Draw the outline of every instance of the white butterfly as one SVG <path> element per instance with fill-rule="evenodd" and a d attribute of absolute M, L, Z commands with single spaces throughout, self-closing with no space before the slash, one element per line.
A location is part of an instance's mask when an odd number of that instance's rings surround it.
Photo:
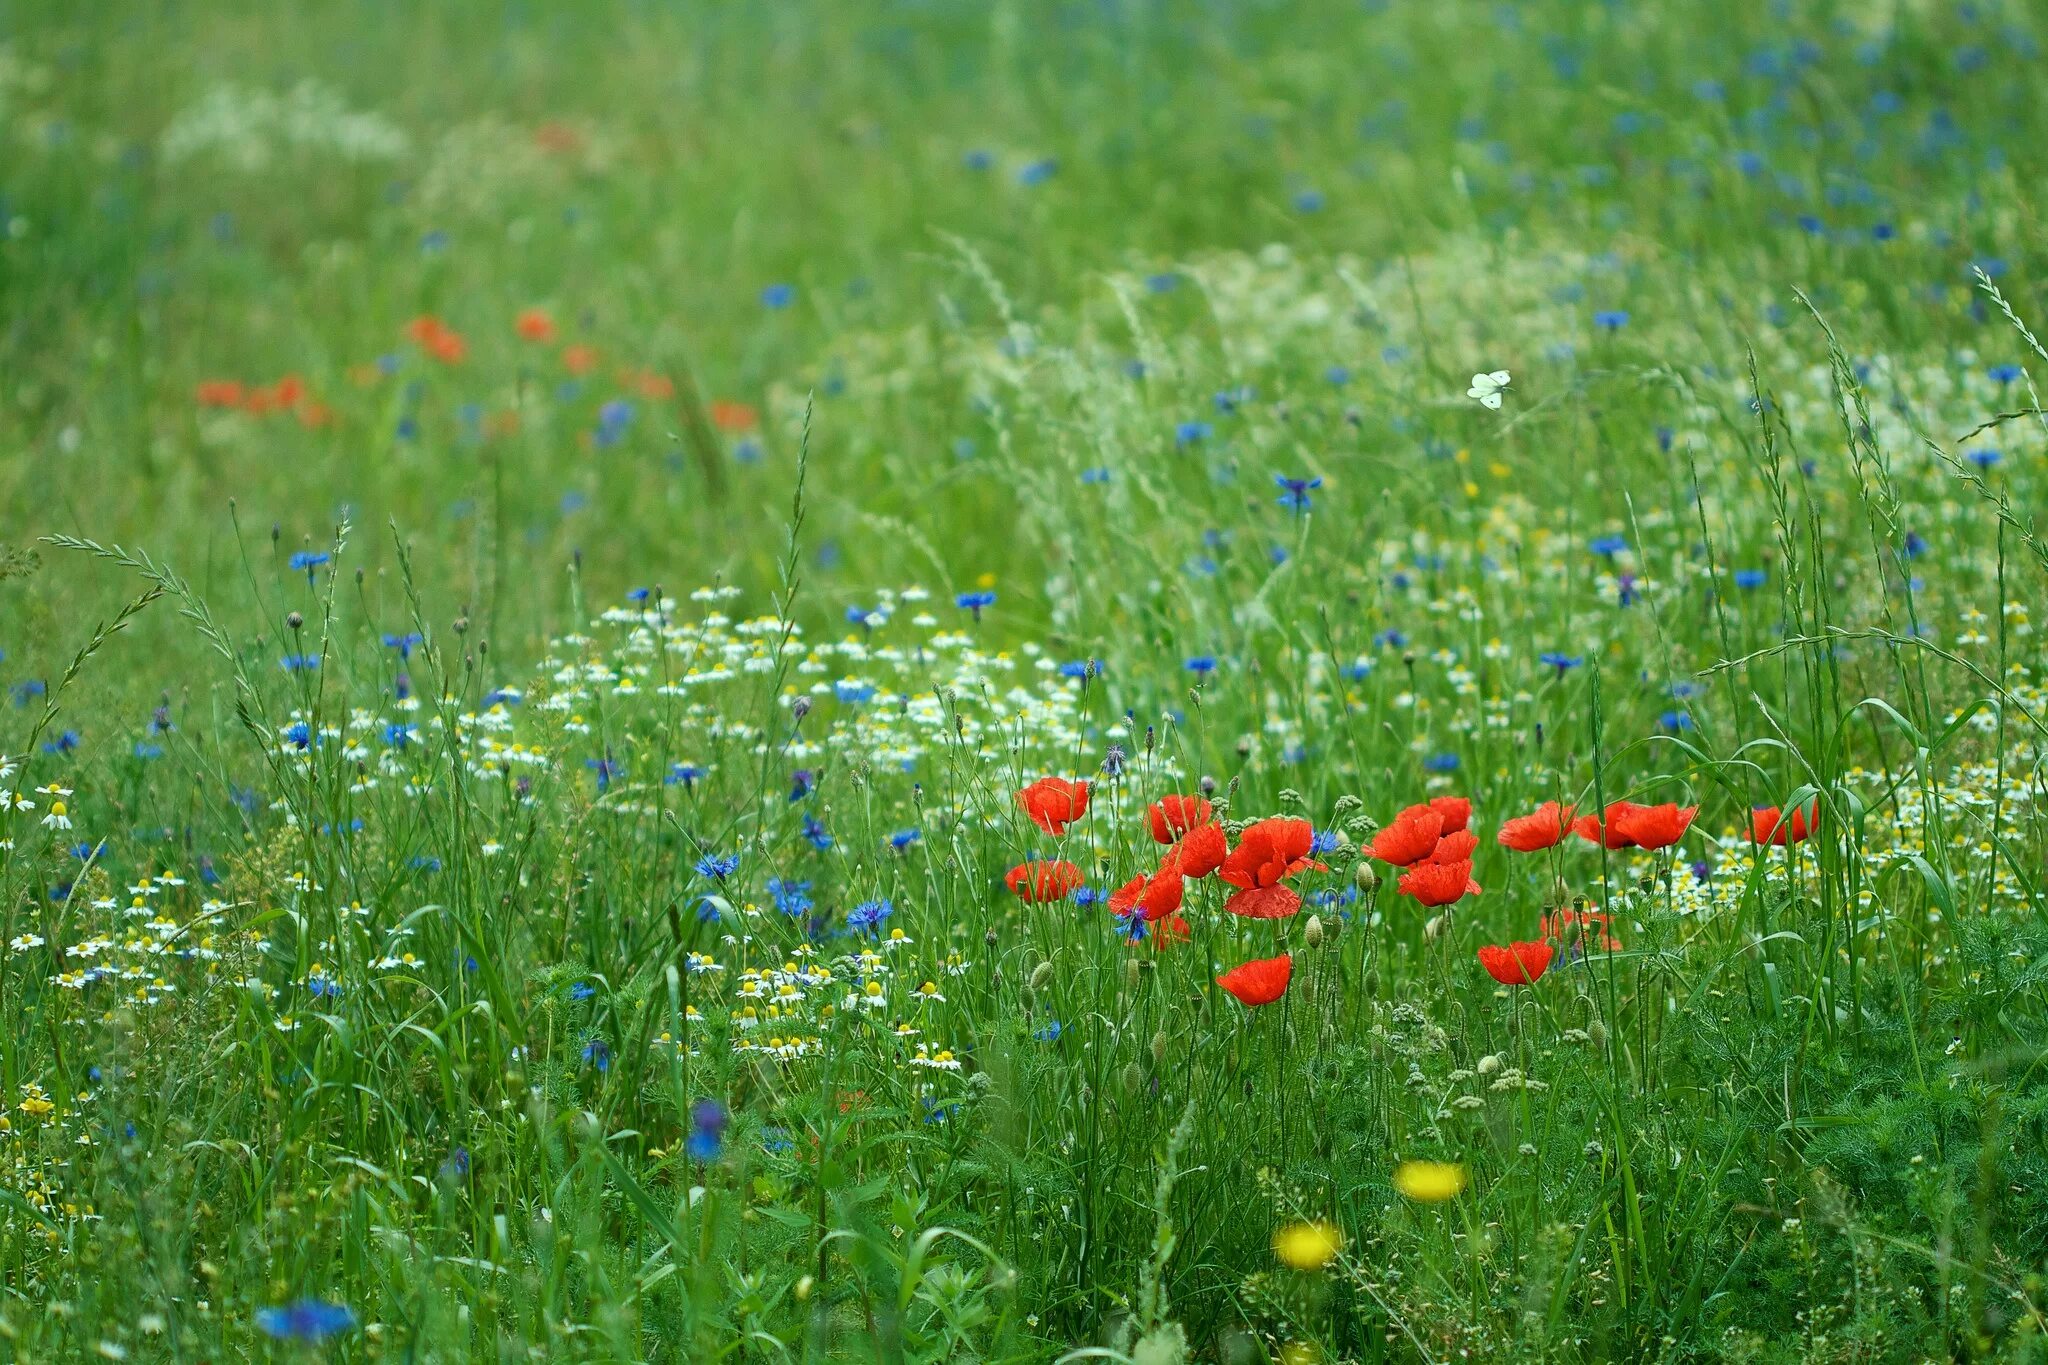
<path fill-rule="evenodd" d="M 1476 399 L 1484 406 L 1490 409 L 1499 409 L 1503 405 L 1502 393 L 1510 386 L 1511 378 L 1509 371 L 1502 370 L 1489 373 L 1474 374 L 1466 396 Z"/>

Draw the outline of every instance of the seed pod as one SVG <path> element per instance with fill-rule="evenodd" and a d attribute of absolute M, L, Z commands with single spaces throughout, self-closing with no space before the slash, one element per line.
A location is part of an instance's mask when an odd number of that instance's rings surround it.
<path fill-rule="evenodd" d="M 1140 983 L 1141 969 L 1139 961 L 1135 958 L 1127 958 L 1125 965 L 1126 986 L 1135 990 Z"/>
<path fill-rule="evenodd" d="M 1304 942 L 1311 949 L 1320 948 L 1324 939 L 1324 927 L 1318 915 L 1311 914 L 1304 928 Z"/>
<path fill-rule="evenodd" d="M 1502 1068 L 1503 1063 L 1498 1055 L 1489 1054 L 1480 1058 L 1475 1067 L 1480 1076 L 1492 1076 L 1498 1073 Z"/>
<path fill-rule="evenodd" d="M 1433 943 L 1440 937 L 1446 925 L 1446 917 L 1442 915 L 1431 916 L 1425 925 L 1425 941 Z"/>
<path fill-rule="evenodd" d="M 1585 1030 L 1592 1044 L 1597 1048 L 1604 1050 L 1608 1042 L 1608 1031 L 1603 1022 L 1598 1019 L 1592 1019 L 1587 1025 Z"/>
<path fill-rule="evenodd" d="M 1034 992 L 1040 990 L 1050 982 L 1054 969 L 1049 959 L 1040 963 L 1033 971 L 1029 981 L 1029 987 Z"/>
<path fill-rule="evenodd" d="M 1137 1061 L 1133 1060 L 1123 1070 L 1122 1077 L 1123 1083 L 1127 1090 L 1135 1092 L 1142 1087 L 1144 1079 L 1144 1070 Z"/>
<path fill-rule="evenodd" d="M 1168 1039 L 1163 1029 L 1156 1032 L 1151 1042 L 1151 1052 L 1155 1065 L 1163 1065 L 1168 1047 Z"/>
<path fill-rule="evenodd" d="M 1360 891 L 1369 892 L 1376 890 L 1380 882 L 1379 874 L 1369 861 L 1359 861 L 1354 870 L 1354 880 Z"/>

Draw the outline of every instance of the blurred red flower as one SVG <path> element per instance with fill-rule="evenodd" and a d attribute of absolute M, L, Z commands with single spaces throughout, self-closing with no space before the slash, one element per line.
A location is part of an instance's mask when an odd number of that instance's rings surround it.
<path fill-rule="evenodd" d="M 1009 889 L 1022 900 L 1031 903 L 1040 903 L 1064 899 L 1084 883 L 1083 874 L 1074 863 L 1064 860 L 1034 860 L 1014 866 L 1006 875 L 1005 882 Z"/>
<path fill-rule="evenodd" d="M 1759 844 L 1783 845 L 1801 842 L 1817 829 L 1819 809 L 1817 799 L 1805 808 L 1795 808 L 1788 820 L 1778 807 L 1759 807 L 1752 810 L 1752 840 Z"/>
<path fill-rule="evenodd" d="M 1607 823 L 1609 831 L 1624 838 L 1634 845 L 1647 849 L 1659 849 L 1677 842 L 1687 830 L 1698 810 L 1697 806 L 1681 808 L 1674 803 L 1651 806 L 1622 803 L 1620 810 L 1610 806 Z"/>

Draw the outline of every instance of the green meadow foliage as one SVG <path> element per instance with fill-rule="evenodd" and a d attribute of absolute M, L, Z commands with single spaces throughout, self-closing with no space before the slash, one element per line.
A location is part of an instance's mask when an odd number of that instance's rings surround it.
<path fill-rule="evenodd" d="M 0 1358 L 19 1359 L 1344 1362 L 2042 1359 L 2048 1297 L 2048 829 L 2044 473 L 2041 13 L 2009 1 L 1646 5 L 1406 0 L 246 5 L 0 5 Z"/>

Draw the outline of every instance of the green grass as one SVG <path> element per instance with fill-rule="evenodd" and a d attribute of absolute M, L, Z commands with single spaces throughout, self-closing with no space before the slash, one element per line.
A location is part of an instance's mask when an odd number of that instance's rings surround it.
<path fill-rule="evenodd" d="M 28 804 L 0 816 L 0 1354 L 11 1359 L 735 1359 L 1263 1361 L 2041 1359 L 2048 1256 L 2048 883 L 2042 753 L 2039 345 L 2040 17 L 2021 5 L 929 5 L 0 7 L 0 784 Z M 1186 883 L 1186 941 L 1129 943 L 1100 897 L 1158 865 L 1146 805 L 1204 790 L 1227 826 L 1299 817 L 1325 836 L 1296 916 L 1244 919 L 1214 879 Z M 1481 893 L 1426 909 L 1364 848 L 1411 802 L 1469 796 Z M 1500 824 L 1555 799 L 1590 812 L 1621 800 L 1700 807 L 1674 849 L 1502 848 Z M 1093 781 L 1088 816 L 1056 837 L 1027 821 L 1015 793 L 1046 774 Z M 1534 985 L 1497 984 L 1476 950 L 1549 937 L 1559 955 Z M 1034 904 L 1005 883 L 1034 857 L 1071 859 L 1088 895 Z M 1214 977 L 1286 951 L 1293 975 L 1276 1003 L 1243 1006 Z M 1758 847 L 1758 806 L 1817 809 L 1812 838 Z M 1290 1265 L 1274 1235 L 1304 1221 L 1335 1229 L 1330 1260 Z M 348 1310 L 318 1342 L 265 1311 L 311 1300 Z M 1399 1175 L 1411 1160 L 1457 1166 L 1462 1188 L 1438 1202 Z M 1513 373 L 1497 412 L 1465 396 L 1473 373 Z M 1571 911 L 1605 913 L 1609 943 L 1558 925 Z"/>

